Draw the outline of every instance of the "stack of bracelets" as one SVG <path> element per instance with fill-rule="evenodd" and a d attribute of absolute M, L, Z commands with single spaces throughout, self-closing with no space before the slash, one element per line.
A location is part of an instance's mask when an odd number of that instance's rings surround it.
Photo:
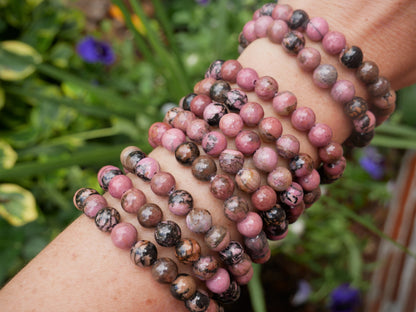
<path fill-rule="evenodd" d="M 132 223 L 120 222 L 120 214 L 115 208 L 109 207 L 106 199 L 94 189 L 84 188 L 77 191 L 74 197 L 74 205 L 90 218 L 94 218 L 97 226 L 101 231 L 110 232 L 115 247 L 129 250 L 132 262 L 141 267 L 151 266 L 153 276 L 158 282 L 170 284 L 171 293 L 175 298 L 184 302 L 189 311 L 222 311 L 220 304 L 232 303 L 238 299 L 241 285 L 248 284 L 253 274 L 252 262 L 265 263 L 270 257 L 269 240 L 279 240 L 285 237 L 291 224 L 321 196 L 320 183 L 332 183 L 341 176 L 346 166 L 342 145 L 332 140 L 332 130 L 328 125 L 316 122 L 315 112 L 310 108 L 298 105 L 296 96 L 289 90 L 279 92 L 277 80 L 269 76 L 259 77 L 256 71 L 250 68 L 243 68 L 237 60 L 216 60 L 210 66 L 203 79 L 195 85 L 193 92 L 183 98 L 178 106 L 168 111 L 163 122 L 157 122 L 150 127 L 148 140 L 154 148 L 160 146 L 172 152 L 181 166 L 190 167 L 196 180 L 208 182 L 212 197 L 223 201 L 224 216 L 235 223 L 243 243 L 231 239 L 229 228 L 214 223 L 209 210 L 194 207 L 192 195 L 186 190 L 176 188 L 175 176 L 162 170 L 157 160 L 146 155 L 137 147 L 129 146 L 122 151 L 120 158 L 124 172 L 115 166 L 105 166 L 97 173 L 100 186 L 114 198 L 120 199 L 121 207 L 128 213 L 136 215 L 141 228 L 154 228 L 154 242 L 137 239 L 138 231 Z M 343 106 L 345 113 L 351 118 L 353 132 L 344 143 L 345 147 L 366 146 L 374 135 L 374 128 L 388 118 L 395 108 L 395 94 L 386 78 L 379 76 L 378 66 L 373 61 L 363 61 L 363 53 L 359 47 L 346 45 L 346 39 L 341 33 L 329 30 L 328 23 L 321 17 L 309 18 L 304 10 L 293 10 L 290 6 L 268 3 L 255 12 L 252 20 L 246 23 L 239 38 L 240 52 L 257 38 L 268 38 L 272 43 L 281 44 L 286 52 L 297 58 L 297 63 L 303 71 L 312 73 L 313 84 L 329 90 L 333 100 Z M 181 237 L 181 228 L 175 221 L 164 218 L 163 210 L 157 204 L 148 202 L 144 193 L 133 186 L 128 174 L 135 175 L 149 184 L 153 194 L 167 198 L 167 208 L 174 216 L 185 218 L 187 227 L 192 233 L 201 234 L 211 254 L 202 255 L 200 244 L 193 238 Z M 367 86 L 370 102 L 356 96 L 353 82 L 338 79 L 337 69 L 329 64 L 322 64 L 319 51 L 311 47 L 305 47 L 305 35 L 311 41 L 322 41 L 323 48 L 328 54 L 337 56 L 344 67 L 356 69 L 357 79 Z M 309 141 L 317 150 L 320 162 L 316 164 L 310 155 L 300 152 L 300 142 L 294 135 L 284 134 L 280 118 L 287 118 L 295 129 L 306 133 Z M 180 263 L 192 265 L 192 275 L 179 272 L 175 260 L 165 257 L 158 258 L 158 246 L 174 248 L 176 259 Z M 262 105 L 249 100 L 245 92 L 254 91 L 257 97 L 271 104 L 276 116 L 265 117 Z M 199 288 L 194 277 L 205 282 L 205 288 Z M 288 165 L 278 165 L 278 158 L 286 159 Z M 233 146 L 229 147 L 230 138 L 234 140 Z"/>

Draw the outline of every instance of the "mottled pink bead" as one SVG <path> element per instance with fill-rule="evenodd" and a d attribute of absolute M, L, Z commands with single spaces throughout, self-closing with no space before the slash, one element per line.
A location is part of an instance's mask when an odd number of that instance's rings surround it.
<path fill-rule="evenodd" d="M 219 159 L 219 164 L 222 170 L 225 172 L 233 175 L 243 168 L 244 162 L 244 156 L 241 152 L 236 150 L 226 149 L 220 154 Z"/>
<path fill-rule="evenodd" d="M 242 65 L 236 60 L 228 60 L 223 63 L 221 70 L 221 74 L 223 79 L 231 83 L 235 83 L 238 72 L 242 69 Z"/>
<path fill-rule="evenodd" d="M 136 243 L 137 239 L 137 231 L 135 227 L 130 223 L 124 222 L 120 222 L 122 223 L 118 223 L 112 230 L 111 233 L 111 237 L 113 244 L 117 247 L 121 249 L 128 250 Z"/>
<path fill-rule="evenodd" d="M 242 68 L 238 73 L 236 79 L 237 85 L 243 89 L 243 90 L 250 91 L 254 90 L 255 84 L 255 83 L 259 77 L 257 73 L 254 69 L 250 68 Z"/>
<path fill-rule="evenodd" d="M 284 158 L 292 158 L 298 154 L 300 149 L 300 143 L 298 139 L 294 136 L 289 134 L 285 135 L 283 135 L 277 139 L 276 143 L 276 147 L 278 154 Z"/>
<path fill-rule="evenodd" d="M 303 199 L 303 190 L 301 186 L 297 183 L 296 182 L 292 182 L 292 183 L 286 190 L 281 193 L 280 194 L 280 198 L 283 203 L 287 205 L 292 207 L 297 205 L 301 203 Z"/>
<path fill-rule="evenodd" d="M 346 45 L 346 41 L 345 37 L 342 33 L 335 31 L 329 31 L 324 37 L 322 40 L 323 49 L 328 53 L 332 55 L 334 55 L 338 54 L 344 49 Z"/>
<path fill-rule="evenodd" d="M 153 123 L 149 129 L 148 134 L 148 139 L 150 144 L 154 147 L 162 145 L 161 140 L 162 137 L 164 133 L 168 130 L 172 128 L 169 124 L 161 122 L 155 122 L 157 123 Z"/>
<path fill-rule="evenodd" d="M 310 19 L 308 25 L 307 23 L 306 31 L 306 35 L 313 41 L 318 41 L 322 40 L 329 30 L 329 26 L 327 21 L 323 18 L 319 17 L 315 17 Z"/>
<path fill-rule="evenodd" d="M 273 21 L 269 26 L 267 30 L 267 35 L 270 41 L 274 43 L 280 44 L 283 40 L 284 36 L 289 30 L 287 23 L 282 20 L 273 20 Z"/>
<path fill-rule="evenodd" d="M 102 189 L 107 190 L 108 188 L 108 184 L 115 175 L 119 175 L 122 174 L 121 170 L 118 168 L 114 166 L 110 165 L 106 165 L 101 168 L 97 174 L 97 179 Z"/>
<path fill-rule="evenodd" d="M 281 123 L 277 118 L 273 117 L 267 117 L 263 119 L 262 119 L 259 124 L 258 126 L 259 134 L 262 140 L 266 142 L 274 142 L 281 136 L 283 128 Z"/>
<path fill-rule="evenodd" d="M 274 110 L 278 115 L 283 116 L 287 116 L 289 115 L 296 109 L 297 105 L 297 99 L 295 95 L 292 92 L 288 91 L 282 91 L 284 92 L 280 92 L 273 98 L 272 105 Z"/>
<path fill-rule="evenodd" d="M 259 77 L 255 83 L 255 92 L 258 97 L 264 100 L 269 100 L 273 98 L 276 95 L 278 91 L 278 84 L 276 80 L 272 77 L 268 76 L 261 76 L 263 77 Z"/>
<path fill-rule="evenodd" d="M 234 185 L 234 181 L 230 176 L 222 174 L 219 174 L 214 177 L 210 183 L 210 190 L 214 197 L 222 200 L 226 200 L 233 195 L 235 186 Z"/>
<path fill-rule="evenodd" d="M 167 196 L 174 190 L 176 182 L 174 177 L 168 172 L 160 172 L 156 174 L 155 174 L 152 179 L 150 185 L 152 190 L 156 195 L 163 196 Z"/>
<path fill-rule="evenodd" d="M 257 9 L 253 14 L 252 20 L 256 21 L 258 18 L 262 16 L 260 10 L 262 9 Z"/>
<path fill-rule="evenodd" d="M 307 107 L 299 107 L 292 113 L 291 118 L 291 122 L 294 128 L 300 131 L 306 131 L 310 129 L 315 124 L 316 118 L 315 114 L 311 108 Z"/>
<path fill-rule="evenodd" d="M 175 117 L 172 122 L 172 125 L 173 127 L 182 131 L 185 132 L 188 125 L 192 120 L 196 119 L 196 117 L 194 113 L 190 111 L 186 110 L 179 112 L 178 113 Z"/>
<path fill-rule="evenodd" d="M 313 169 L 311 173 L 307 175 L 300 178 L 298 178 L 298 182 L 302 187 L 304 191 L 311 191 L 319 187 L 320 181 L 320 176 L 317 170 Z"/>
<path fill-rule="evenodd" d="M 241 276 L 239 276 L 235 277 L 235 279 L 239 285 L 247 285 L 251 280 L 254 274 L 254 271 L 252 266 L 251 265 L 247 273 Z"/>
<path fill-rule="evenodd" d="M 244 254 L 240 262 L 227 266 L 229 271 L 234 277 L 246 275 L 245 274 L 249 271 L 252 266 L 252 262 L 250 258 L 247 254 Z"/>
<path fill-rule="evenodd" d="M 343 149 L 341 144 L 332 141 L 325 146 L 319 148 L 318 151 L 319 156 L 322 162 L 330 163 L 339 160 L 343 155 Z"/>
<path fill-rule="evenodd" d="M 243 128 L 244 124 L 243 120 L 239 114 L 234 113 L 230 113 L 225 115 L 221 118 L 221 119 L 219 123 L 219 127 L 223 134 L 229 137 L 235 137 Z"/>
<path fill-rule="evenodd" d="M 255 30 L 255 21 L 251 20 L 245 24 L 242 31 L 244 36 L 247 40 L 249 42 L 251 42 L 257 39 L 256 33 Z"/>
<path fill-rule="evenodd" d="M 129 213 L 136 214 L 139 210 L 146 202 L 146 197 L 144 193 L 140 190 L 135 188 L 130 188 L 132 189 L 127 190 L 123 195 L 120 202 L 121 206 L 125 211 Z"/>
<path fill-rule="evenodd" d="M 339 80 L 332 86 L 331 91 L 331 97 L 337 102 L 341 104 L 347 103 L 353 99 L 355 95 L 355 89 L 354 85 L 351 81 L 345 80 Z"/>
<path fill-rule="evenodd" d="M 205 233 L 211 228 L 212 224 L 212 219 L 211 215 L 208 210 L 204 209 L 196 208 L 194 208 L 187 214 L 186 219 L 186 223 L 189 230 L 195 233 Z"/>
<path fill-rule="evenodd" d="M 215 102 L 211 102 L 205 109 L 203 115 L 203 119 L 211 126 L 218 126 L 221 118 L 228 113 L 225 105 L 221 103 Z"/>
<path fill-rule="evenodd" d="M 283 191 L 287 189 L 290 185 L 292 182 L 292 175 L 290 171 L 287 168 L 283 167 L 278 167 L 268 174 L 267 179 L 267 183 L 268 183 L 270 187 L 277 191 Z"/>
<path fill-rule="evenodd" d="M 318 87 L 323 88 L 329 88 L 335 84 L 337 80 L 338 74 L 336 69 L 333 65 L 327 64 L 320 64 L 313 72 L 313 81 Z"/>
<path fill-rule="evenodd" d="M 344 171 L 346 167 L 346 161 L 345 157 L 340 157 L 342 158 L 333 163 L 325 163 L 323 167 L 326 174 L 332 177 L 339 177 Z"/>
<path fill-rule="evenodd" d="M 226 291 L 230 286 L 230 277 L 227 271 L 223 268 L 218 268 L 218 269 L 215 275 L 210 279 L 206 280 L 206 285 L 208 289 L 214 293 L 219 294 L 220 294 Z"/>
<path fill-rule="evenodd" d="M 137 176 L 146 181 L 150 181 L 153 177 L 154 175 L 160 171 L 160 166 L 158 162 L 158 161 L 153 158 L 150 157 L 146 157 L 141 160 L 138 163 L 135 170 Z"/>
<path fill-rule="evenodd" d="M 356 132 L 361 133 L 367 133 L 375 129 L 376 121 L 375 115 L 370 111 L 367 111 L 364 116 L 358 119 L 354 119 L 353 121 L 353 125 Z"/>
<path fill-rule="evenodd" d="M 260 16 L 255 22 L 255 33 L 257 38 L 262 38 L 267 37 L 267 30 L 269 26 L 273 21 L 273 18 L 270 16 L 265 15 L 267 16 Z"/>
<path fill-rule="evenodd" d="M 290 5 L 283 4 L 277 4 L 273 10 L 272 14 L 272 18 L 276 20 L 276 19 L 285 21 L 287 22 L 290 18 L 292 14 L 293 9 L 292 8 Z"/>
<path fill-rule="evenodd" d="M 99 210 L 108 206 L 106 199 L 101 195 L 97 194 L 92 194 L 86 198 L 84 202 L 84 206 L 83 210 L 84 214 L 90 218 L 95 218 L 96 215 Z"/>
<path fill-rule="evenodd" d="M 311 72 L 317 68 L 320 64 L 321 60 L 321 55 L 319 51 L 314 48 L 310 47 L 306 47 L 299 52 L 297 56 L 297 62 L 300 68 L 303 70 L 307 72 Z"/>
<path fill-rule="evenodd" d="M 321 147 L 327 145 L 332 139 L 332 131 L 330 127 L 328 125 L 320 123 L 317 123 L 312 127 L 308 133 L 308 136 L 310 143 L 316 147 Z"/>
<path fill-rule="evenodd" d="M 115 198 L 120 199 L 124 193 L 125 192 L 129 189 L 133 187 L 132 180 L 131 182 L 130 178 L 124 175 L 118 175 L 114 177 L 113 177 L 109 183 L 108 191 L 112 197 L 113 196 Z"/>
<path fill-rule="evenodd" d="M 227 92 L 227 97 L 225 101 L 225 103 L 230 110 L 239 111 L 242 107 L 244 105 L 248 102 L 248 98 L 245 92 L 239 89 L 233 89 Z"/>
<path fill-rule="evenodd" d="M 227 140 L 223 133 L 216 131 L 212 131 L 207 134 L 204 137 L 202 141 L 202 147 L 204 150 L 208 155 L 216 157 L 220 155 L 222 151 L 226 149 L 227 145 Z"/>
<path fill-rule="evenodd" d="M 263 223 L 261 218 L 258 213 L 253 212 L 249 212 L 244 220 L 241 221 L 237 223 L 237 229 L 239 233 L 246 237 L 254 237 L 258 235 L 261 231 L 263 226 Z"/>
<path fill-rule="evenodd" d="M 186 137 L 183 131 L 180 130 L 175 128 L 173 128 L 168 130 L 163 134 L 162 139 L 162 145 L 168 150 L 172 152 L 174 152 L 178 146 L 186 141 Z"/>
<path fill-rule="evenodd" d="M 178 112 L 183 111 L 183 108 L 179 107 L 174 107 L 170 109 L 165 115 L 163 122 L 169 124 L 170 126 L 173 120 L 176 116 Z"/>
<path fill-rule="evenodd" d="M 249 102 L 242 106 L 240 113 L 239 113 L 245 125 L 250 126 L 248 127 L 256 126 L 262 119 L 264 115 L 264 111 L 262 106 L 259 103 L 255 102 Z"/>
<path fill-rule="evenodd" d="M 292 224 L 297 221 L 297 220 L 305 210 L 305 205 L 303 201 L 300 201 L 299 204 L 294 205 L 290 207 L 291 208 L 285 210 L 286 212 L 286 218 L 289 224 Z"/>
<path fill-rule="evenodd" d="M 261 182 L 261 177 L 259 173 L 256 169 L 248 168 L 243 168 L 237 173 L 235 177 L 235 181 L 240 190 L 247 193 L 252 193 L 257 190 L 260 186 Z"/>
<path fill-rule="evenodd" d="M 193 141 L 199 144 L 201 143 L 203 138 L 210 130 L 208 123 L 202 119 L 196 119 L 189 123 L 187 128 L 186 131 L 187 136 Z"/>
<path fill-rule="evenodd" d="M 265 211 L 269 210 L 276 204 L 277 198 L 276 192 L 271 187 L 267 185 L 263 185 L 257 190 L 253 193 L 251 197 L 251 201 L 254 207 L 259 210 L 261 211 Z"/>
<path fill-rule="evenodd" d="M 249 130 L 242 130 L 236 137 L 235 142 L 236 148 L 246 156 L 249 156 L 253 154 L 260 146 L 261 142 L 260 138 L 257 134 L 256 132 Z"/>
<path fill-rule="evenodd" d="M 209 77 L 207 78 L 206 78 L 197 83 L 194 87 L 194 92 L 197 94 L 203 94 L 209 96 L 210 94 L 210 90 L 213 84 L 218 81 L 215 78 Z"/>
<path fill-rule="evenodd" d="M 278 161 L 278 156 L 275 150 L 269 147 L 265 146 L 258 149 L 257 149 L 253 156 L 253 161 L 255 166 L 260 170 L 267 172 L 269 172 L 275 169 L 277 165 Z"/>

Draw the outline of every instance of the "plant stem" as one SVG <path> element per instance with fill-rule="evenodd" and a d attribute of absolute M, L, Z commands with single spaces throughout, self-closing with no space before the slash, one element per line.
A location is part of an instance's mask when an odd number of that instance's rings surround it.
<path fill-rule="evenodd" d="M 253 269 L 254 271 L 253 276 L 251 280 L 248 285 L 249 292 L 252 306 L 254 312 L 267 312 L 264 294 L 261 279 L 261 266 L 258 264 L 253 263 Z"/>

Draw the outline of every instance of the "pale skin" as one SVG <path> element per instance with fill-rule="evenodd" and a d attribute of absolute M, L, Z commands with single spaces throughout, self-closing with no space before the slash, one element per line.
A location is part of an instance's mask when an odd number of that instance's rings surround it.
<path fill-rule="evenodd" d="M 0 306 L 3 311 L 186 311 L 183 303 L 170 296 L 169 286 L 154 281 L 148 268 L 139 268 L 130 261 L 128 252 L 114 247 L 108 234 L 100 232 L 89 218 L 81 216 L 65 230 L 0 291 Z M 348 42 L 361 47 L 366 59 L 374 60 L 379 66 L 383 75 L 390 79 L 392 87 L 396 90 L 416 82 L 416 29 L 413 24 L 416 13 L 416 0 L 369 1 L 353 0 L 345 1 L 281 0 L 280 4 L 288 3 L 295 9 L 302 8 L 311 16 L 322 16 L 329 22 L 330 28 L 344 33 Z M 289 90 L 296 94 L 299 105 L 309 106 L 315 111 L 318 121 L 329 124 L 334 132 L 334 140 L 342 143 L 350 134 L 350 122 L 344 115 L 339 105 L 332 101 L 327 90 L 321 90 L 313 85 L 310 74 L 306 74 L 299 69 L 294 58 L 285 53 L 279 45 L 271 44 L 266 38 L 252 43 L 239 58 L 243 66 L 255 68 L 260 76 L 267 75 L 274 77 L 279 83 L 279 90 Z M 208 184 L 194 179 L 189 169 L 178 164 L 170 152 L 159 147 L 150 154 L 162 164 L 162 169 L 170 172 L 175 176 L 178 188 L 186 189 L 194 196 L 195 206 L 210 209 L 214 223 L 223 223 L 231 229 L 233 239 L 239 239 L 234 224 L 223 217 L 222 202 L 213 198 L 208 189 Z M 352 72 L 341 69 L 336 59 L 322 52 L 322 63 L 331 63 L 339 67 L 339 76 L 354 81 L 359 96 L 367 97 L 365 90 L 356 81 Z M 131 175 L 134 185 L 145 192 L 149 202 L 155 202 L 166 211 L 166 199 L 154 195 L 147 184 Z M 316 156 L 316 151 L 308 142 L 304 134 L 296 132 L 283 120 L 283 126 L 286 133 L 295 133 L 301 142 L 302 150 Z M 174 217 L 165 211 L 166 216 L 174 218 L 182 228 L 183 237 L 197 237 L 206 254 L 206 248 L 201 236 L 192 234 L 187 230 L 183 218 Z M 122 213 L 122 219 L 138 225 L 135 217 L 122 212 L 118 201 L 106 195 L 108 202 Z M 250 98 L 263 104 L 267 116 L 274 115 L 270 104 L 262 103 L 253 93 Z M 153 231 L 139 231 L 139 239 L 153 240 Z M 172 248 L 159 248 L 159 255 L 174 257 Z M 179 272 L 189 272 L 189 266 L 179 265 Z M 312 45 L 320 50 L 319 43 Z M 207 197 L 210 204 L 207 208 Z"/>

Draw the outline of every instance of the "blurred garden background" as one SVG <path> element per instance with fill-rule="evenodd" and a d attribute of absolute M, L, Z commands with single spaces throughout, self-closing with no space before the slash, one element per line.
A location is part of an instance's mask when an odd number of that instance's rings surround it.
<path fill-rule="evenodd" d="M 177 104 L 181 97 L 191 92 L 195 83 L 202 78 L 206 69 L 214 59 L 237 59 L 238 36 L 244 24 L 265 1 L 245 0 L 73 0 L 0 0 L 0 287 L 4 284 L 80 214 L 71 203 L 74 192 L 81 187 L 99 188 L 96 173 L 102 165 L 111 164 L 120 166 L 119 153 L 126 145 L 136 145 L 148 153 L 147 129 L 154 121 L 161 120 L 166 108 Z M 276 311 L 278 303 L 282 311 L 336 311 L 330 302 L 338 299 L 336 289 L 349 288 L 351 305 L 362 306 L 363 296 L 369 290 L 371 273 L 377 266 L 376 255 L 391 196 L 395 191 L 397 174 L 406 150 L 416 149 L 416 86 L 411 86 L 399 92 L 396 112 L 388 123 L 379 128 L 371 147 L 349 153 L 350 160 L 344 178 L 332 185 L 324 187 L 325 196 L 296 223 L 283 243 L 273 246 L 273 260 L 262 269 L 256 268 L 256 278 L 242 293 L 244 310 L 238 305 L 227 307 L 227 311 L 262 311 L 264 293 L 269 311 Z"/>

